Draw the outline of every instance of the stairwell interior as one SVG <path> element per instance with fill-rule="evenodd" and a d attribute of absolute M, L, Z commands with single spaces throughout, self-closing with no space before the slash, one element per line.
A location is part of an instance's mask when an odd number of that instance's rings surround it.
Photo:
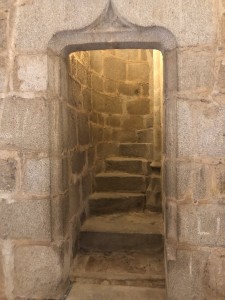
<path fill-rule="evenodd" d="M 66 175 L 65 181 L 68 181 L 69 213 L 69 224 L 72 228 L 72 235 L 73 263 L 71 274 L 72 290 L 68 296 L 68 300 L 105 299 L 165 299 L 165 291 L 163 224 L 161 185 L 161 159 L 163 83 L 163 59 L 160 51 L 144 49 L 114 49 L 108 50 L 81 51 L 70 54 L 67 63 L 67 99 L 62 103 L 64 130 L 68 139 L 63 152 L 63 162 Z"/>

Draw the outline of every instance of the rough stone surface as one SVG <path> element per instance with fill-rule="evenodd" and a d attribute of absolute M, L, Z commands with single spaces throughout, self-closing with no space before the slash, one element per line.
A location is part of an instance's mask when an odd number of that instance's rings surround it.
<path fill-rule="evenodd" d="M 89 284 L 85 284 L 77 283 L 73 288 L 69 295 L 68 300 L 96 300 L 94 299 L 103 300 L 107 299 L 110 300 L 119 299 L 130 300 L 134 300 L 139 298 L 145 300 L 163 300 L 165 296 L 165 291 L 162 289 L 140 288 L 136 287 L 126 287 L 102 285 Z"/>
<path fill-rule="evenodd" d="M 42 99 L 37 98 L 35 99 L 27 99 L 14 98 L 0 101 L 0 105 L 2 110 L 1 129 L 1 135 L 0 133 L 1 141 L 0 145 L 7 145 L 13 147 L 17 147 L 23 149 L 38 150 L 47 151 L 49 148 L 49 129 L 48 104 Z"/>
<path fill-rule="evenodd" d="M 43 194 L 50 193 L 50 162 L 49 158 L 45 158 L 41 159 L 28 159 L 25 165 L 24 178 L 24 190 L 29 193 L 32 194 Z"/>
<path fill-rule="evenodd" d="M 199 245 L 224 246 L 225 242 L 224 236 L 220 233 L 224 231 L 225 224 L 224 219 L 225 209 L 221 206 L 210 204 L 197 205 L 197 206 L 186 204 L 188 205 L 180 205 L 178 209 L 179 234 L 179 241 L 186 243 Z"/>
<path fill-rule="evenodd" d="M 96 193 L 92 194 L 89 198 L 89 206 L 90 214 L 93 215 L 109 214 L 117 212 L 140 211 L 142 211 L 144 207 L 145 201 L 145 196 L 144 194 L 132 193 L 116 193 L 110 192 L 108 193 Z"/>
<path fill-rule="evenodd" d="M 109 191 L 120 192 L 132 191 L 141 192 L 145 192 L 145 180 L 144 176 L 122 173 L 117 172 L 119 173 L 100 173 L 96 176 L 95 181 L 96 187 L 95 185 L 96 191 L 111 192 Z"/>
<path fill-rule="evenodd" d="M 179 90 L 183 91 L 186 90 L 191 90 L 205 88 L 212 88 L 213 81 L 214 77 L 213 78 L 214 57 L 212 52 L 203 51 L 199 52 L 189 51 L 183 51 L 178 54 L 178 70 L 179 86 Z"/>
<path fill-rule="evenodd" d="M 205 282 L 205 299 L 209 300 L 215 298 L 221 300 L 225 297 L 224 284 L 225 286 L 224 277 L 224 272 L 225 268 L 224 266 L 225 262 L 224 257 L 224 249 L 220 248 L 222 249 L 217 249 L 213 251 L 212 252 L 209 256 L 206 267 L 204 284 Z"/>
<path fill-rule="evenodd" d="M 16 40 L 17 48 L 21 50 L 31 50 L 35 49 L 40 50 L 45 50 L 49 41 L 56 32 L 67 30 L 83 28 L 94 22 L 101 14 L 105 8 L 107 2 L 106 0 L 102 0 L 91 3 L 87 0 L 81 3 L 76 1 L 67 0 L 63 2 L 59 0 L 53 2 L 49 2 L 46 4 L 45 0 L 40 1 L 36 1 L 32 3 L 25 3 L 27 4 L 19 7 Z M 46 20 L 48 23 L 48 30 L 46 30 Z M 26 28 L 30 28 L 29 35 Z M 84 16 L 81 19 L 80 16 Z"/>
<path fill-rule="evenodd" d="M 0 212 L 1 216 L 0 223 L 0 238 L 17 239 L 23 239 L 46 240 L 50 240 L 51 233 L 50 224 L 50 204 L 49 200 L 45 199 L 43 200 L 35 200 L 21 201 L 9 204 L 2 202 L 0 204 Z"/>
<path fill-rule="evenodd" d="M 206 264 L 209 254 L 207 251 L 178 250 L 177 256 L 177 260 L 174 262 L 169 262 L 168 269 L 170 275 L 168 279 L 169 280 L 168 285 L 167 296 L 169 300 L 178 300 L 182 299 L 184 295 L 187 300 L 196 299 L 205 299 L 204 294 L 205 287 L 203 283 L 204 281 L 204 275 Z"/>
<path fill-rule="evenodd" d="M 160 214 L 149 212 L 144 213 L 130 212 L 131 213 L 110 214 L 112 215 L 93 216 L 86 220 L 86 221 L 81 229 L 80 244 L 81 249 L 96 251 L 117 251 L 122 250 L 127 251 L 127 250 L 131 251 L 148 249 L 150 251 L 156 251 L 161 250 L 163 245 L 162 230 L 162 219 Z"/>
<path fill-rule="evenodd" d="M 16 74 L 18 82 L 14 83 L 16 88 L 20 89 L 22 91 L 45 91 L 47 87 L 47 56 L 45 55 L 37 56 L 31 55 L 33 56 L 21 56 L 17 57 L 17 74 Z"/>
<path fill-rule="evenodd" d="M 5 300 L 7 299 L 5 293 L 5 282 L 3 268 L 3 257 L 1 249 L 1 246 L 0 248 L 0 299 Z"/>
<path fill-rule="evenodd" d="M 186 0 L 172 1 L 167 1 L 166 3 L 162 0 L 158 1 L 138 0 L 140 1 L 132 0 L 121 1 L 119 0 L 113 0 L 113 4 L 115 5 L 121 16 L 131 23 L 146 27 L 151 26 L 161 26 L 168 29 L 176 36 L 180 46 L 194 45 L 212 43 L 215 38 L 214 11 L 212 10 L 213 4 L 213 0 L 201 0 L 197 3 L 187 2 Z M 190 28 L 187 32 L 186 28 Z"/>
<path fill-rule="evenodd" d="M 205 156 L 224 156 L 224 146 L 223 129 L 224 111 L 224 107 L 220 107 L 216 105 L 209 103 L 200 102 L 184 101 L 179 101 L 177 105 L 178 113 L 177 121 L 178 133 L 178 152 L 180 156 L 186 156 L 195 154 Z"/>
<path fill-rule="evenodd" d="M 0 92 L 4 92 L 6 88 L 6 76 L 7 72 L 6 74 L 7 68 L 6 61 L 6 57 L 2 56 L 0 56 Z"/>
<path fill-rule="evenodd" d="M 61 264 L 59 252 L 57 251 L 57 247 L 52 247 L 31 245 L 18 246 L 15 250 L 15 272 L 14 276 L 15 284 L 15 290 L 18 296 L 27 298 L 31 298 L 35 295 L 40 298 L 46 297 L 53 298 L 58 296 L 61 279 Z"/>
<path fill-rule="evenodd" d="M 15 189 L 16 179 L 16 175 L 17 165 L 16 161 L 12 159 L 8 159 L 6 160 L 0 159 L 0 190 L 5 191 L 11 191 Z"/>

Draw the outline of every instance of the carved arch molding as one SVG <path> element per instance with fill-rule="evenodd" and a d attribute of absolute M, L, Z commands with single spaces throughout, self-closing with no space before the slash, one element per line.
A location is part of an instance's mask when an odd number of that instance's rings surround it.
<path fill-rule="evenodd" d="M 83 29 L 63 31 L 56 33 L 49 42 L 48 49 L 65 56 L 73 51 L 84 50 L 90 50 L 106 48 L 154 48 L 163 52 L 172 50 L 176 48 L 177 44 L 175 36 L 166 28 L 158 26 L 144 27 L 133 24 L 121 16 L 111 1 L 109 1 L 102 14 L 91 24 Z"/>

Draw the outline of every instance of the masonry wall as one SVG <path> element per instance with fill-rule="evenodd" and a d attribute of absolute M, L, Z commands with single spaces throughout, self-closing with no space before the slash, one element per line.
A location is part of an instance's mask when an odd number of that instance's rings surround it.
<path fill-rule="evenodd" d="M 154 45 L 161 45 L 168 62 L 165 66 L 166 113 L 165 137 L 170 135 L 172 126 L 177 127 L 176 134 L 169 140 L 165 138 L 163 159 L 164 169 L 164 190 L 166 231 L 167 299 L 181 300 L 185 294 L 186 299 L 224 299 L 224 191 L 225 171 L 224 119 L 225 106 L 224 101 L 225 83 L 224 79 L 225 41 L 225 0 L 173 1 L 150 1 L 112 0 L 113 12 L 117 17 L 117 22 L 101 23 L 107 10 L 108 0 L 84 1 L 55 1 L 1 0 L 0 5 L 0 117 L 1 131 L 0 152 L 1 160 L 0 187 L 1 191 L 0 204 L 0 299 L 59 298 L 67 288 L 69 268 L 68 242 L 62 233 L 63 223 L 61 200 L 61 183 L 62 153 L 59 146 L 61 139 L 59 126 L 61 115 L 60 110 L 64 85 L 60 86 L 65 76 L 59 74 L 59 69 L 63 72 L 61 51 L 66 45 L 60 43 L 54 44 L 54 38 L 59 32 L 58 41 L 62 41 L 69 31 L 74 31 L 76 35 L 83 30 L 82 39 L 85 45 L 85 38 L 91 34 L 92 38 L 88 41 L 93 44 L 102 36 L 107 48 L 109 40 L 115 45 L 122 36 L 136 42 L 140 41 L 148 30 L 155 33 L 147 36 Z M 176 52 L 177 61 L 173 58 L 172 48 Z M 177 90 L 171 90 L 171 81 L 173 86 L 177 86 Z M 175 39 L 176 47 L 171 46 Z"/>
<path fill-rule="evenodd" d="M 153 85 L 152 78 L 153 74 L 152 63 L 152 50 L 111 50 L 109 51 L 91 51 L 92 88 L 93 114 L 92 130 L 97 142 L 97 167 L 100 171 L 104 169 L 104 159 L 110 156 L 131 155 L 132 149 L 130 149 L 132 145 L 139 144 L 139 148 L 135 156 L 146 158 L 151 161 L 153 159 L 152 155 L 153 129 Z"/>

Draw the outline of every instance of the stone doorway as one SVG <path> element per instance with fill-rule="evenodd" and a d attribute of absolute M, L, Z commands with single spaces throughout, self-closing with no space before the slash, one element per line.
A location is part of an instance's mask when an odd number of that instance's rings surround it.
<path fill-rule="evenodd" d="M 52 210 L 53 236 L 55 241 L 67 240 L 64 252 L 64 269 L 70 272 L 82 238 L 82 227 L 91 210 L 96 215 L 99 208 L 88 204 L 91 196 L 91 204 L 106 200 L 97 198 L 91 191 L 107 192 L 98 187 L 98 181 L 114 181 L 114 185 L 118 186 L 118 178 L 112 178 L 101 177 L 101 172 L 105 168 L 114 168 L 115 164 L 120 168 L 124 168 L 124 160 L 122 165 L 110 157 L 112 153 L 117 153 L 117 158 L 128 151 L 133 151 L 134 147 L 130 147 L 126 140 L 135 136 L 140 139 L 147 138 L 147 126 L 135 130 L 134 121 L 145 124 L 152 122 L 151 117 L 142 112 L 145 117 L 137 118 L 134 113 L 136 109 L 142 110 L 148 106 L 147 101 L 138 108 L 139 103 L 132 102 L 115 105 L 115 96 L 111 91 L 112 101 L 95 101 L 95 107 L 99 110 L 97 114 L 91 114 L 92 127 L 89 127 L 89 114 L 92 110 L 89 99 L 92 105 L 97 93 L 108 84 L 108 90 L 114 84 L 108 80 L 102 85 L 100 78 L 93 71 L 93 79 L 95 83 L 95 89 L 92 93 L 88 87 L 91 82 L 91 78 L 84 69 L 85 59 L 88 52 L 97 55 L 103 55 L 104 49 L 108 49 L 109 56 L 117 60 L 115 53 L 122 55 L 122 49 L 127 49 L 127 53 L 132 53 L 132 49 L 138 49 L 138 58 L 147 57 L 145 64 L 152 55 L 159 52 L 145 49 L 158 49 L 163 53 L 165 70 L 170 69 L 170 74 L 164 71 L 164 92 L 166 101 L 163 106 L 164 122 L 170 126 L 163 128 L 164 139 L 161 158 L 159 146 L 153 149 L 151 143 L 139 143 L 136 150 L 152 156 L 149 168 L 155 178 L 150 182 L 159 182 L 160 167 L 158 162 L 162 161 L 162 182 L 166 181 L 165 177 L 174 178 L 168 187 L 172 190 L 175 183 L 175 169 L 171 168 L 175 155 L 175 145 L 173 141 L 176 129 L 173 121 L 175 117 L 175 99 L 172 95 L 176 89 L 176 58 L 175 42 L 173 36 L 165 30 L 160 28 L 156 28 L 143 32 L 138 42 L 134 42 L 140 33 L 131 31 L 129 35 L 110 32 L 111 44 L 104 41 L 108 34 L 96 34 L 97 42 L 93 42 L 93 35 L 68 32 L 68 34 L 58 34 L 49 42 L 49 94 L 52 99 L 51 108 L 52 149 L 53 157 L 51 166 Z M 162 232 L 164 232 L 166 251 L 165 262 L 176 259 L 176 207 L 166 202 L 166 189 L 164 187 L 162 197 L 164 218 L 166 222 L 164 227 L 169 229 L 168 233 L 163 227 L 161 217 L 161 233 L 155 235 L 159 248 L 163 249 Z M 127 210 L 132 210 L 134 203 L 140 203 L 139 207 L 148 205 L 151 210 L 160 211 L 161 207 L 154 202 L 159 193 L 159 186 L 148 184 L 147 188 L 150 196 L 148 203 L 142 198 L 130 200 L 133 204 Z M 140 94 L 144 101 L 146 88 L 143 83 L 137 88 L 124 84 L 115 88 L 125 96 L 133 91 L 136 96 Z M 113 115 L 117 115 L 118 106 L 130 111 L 129 116 L 124 122 L 127 131 L 111 126 L 120 119 Z M 152 133 L 154 141 L 160 141 L 159 127 L 160 118 L 155 117 L 156 125 L 152 124 Z M 101 135 L 106 138 L 121 139 L 121 145 L 118 149 L 114 143 L 97 142 Z M 150 183 L 149 177 L 144 174 L 137 176 L 130 174 L 128 180 L 141 180 L 145 177 L 145 184 Z M 108 69 L 109 73 L 121 68 L 121 64 L 115 62 Z M 87 242 L 95 244 L 94 235 L 87 232 Z M 95 147 L 89 147 L 90 138 L 95 132 Z M 94 168 L 94 158 L 97 151 L 100 157 Z M 163 274 L 163 278 L 158 277 L 156 281 L 163 285 L 165 280 Z M 76 80 L 71 80 L 74 76 L 79 78 L 78 83 L 84 80 L 85 84 L 77 84 Z M 128 134 L 129 126 L 133 126 L 133 131 Z M 165 160 L 170 167 L 165 171 Z M 153 194 L 151 188 L 155 189 L 155 197 L 151 198 Z M 133 186 L 132 181 L 128 181 L 129 188 Z M 172 217 L 167 220 L 168 210 Z M 159 112 L 160 108 L 154 103 L 155 107 Z M 136 158 L 136 166 L 141 162 Z M 149 105 L 149 110 L 153 104 L 153 100 Z M 76 68 L 71 67 L 75 61 Z M 72 275 L 72 280 L 78 276 Z M 159 260 L 163 263 L 162 255 Z M 80 199 L 75 203 L 73 199 Z M 105 213 L 101 206 L 100 211 Z M 116 204 L 115 194 L 113 200 Z M 84 113 L 84 107 L 88 113 Z M 123 202 L 127 203 L 126 197 Z M 135 259 L 131 256 L 130 261 Z M 143 60 L 138 62 L 144 64 Z M 67 57 L 70 57 L 70 64 Z M 113 114 L 110 110 L 115 110 Z M 72 149 L 77 151 L 67 151 Z M 128 222 L 133 220 L 128 218 Z M 97 180 L 93 181 L 94 176 Z M 73 134 L 76 130 L 77 134 Z"/>
<path fill-rule="evenodd" d="M 121 291 L 115 291 L 115 296 L 111 295 L 112 300 L 119 293 L 125 299 L 130 296 L 128 286 L 136 287 L 133 292 L 146 294 L 147 299 L 164 299 L 165 291 L 163 224 L 161 186 L 161 141 L 162 135 L 161 120 L 163 96 L 163 60 L 161 52 L 156 50 L 136 49 L 115 49 L 111 50 L 80 51 L 70 54 L 68 60 L 68 99 L 63 99 L 62 105 L 65 112 L 63 122 L 69 130 L 64 134 L 69 136 L 67 142 L 64 146 L 63 152 L 68 165 L 69 176 L 68 189 L 65 193 L 69 196 L 70 223 L 81 228 L 73 238 L 73 256 L 75 257 L 70 278 L 75 283 L 71 295 L 71 299 L 78 299 L 79 289 L 81 299 L 102 299 L 108 298 L 107 294 L 120 286 Z M 106 288 L 107 283 L 111 288 Z"/>

